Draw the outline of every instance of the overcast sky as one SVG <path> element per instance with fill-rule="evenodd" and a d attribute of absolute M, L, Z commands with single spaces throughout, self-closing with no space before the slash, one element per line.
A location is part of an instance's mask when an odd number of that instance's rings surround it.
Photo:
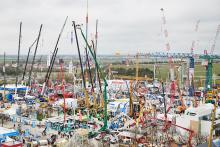
<path fill-rule="evenodd" d="M 94 36 L 95 30 L 95 20 L 99 19 L 98 54 L 114 54 L 118 52 L 122 54 L 128 54 L 136 53 L 137 51 L 146 53 L 149 52 L 166 52 L 165 45 L 166 40 L 161 30 L 162 25 L 160 8 L 164 8 L 167 22 L 167 26 L 169 37 L 168 39 L 171 47 L 171 52 L 190 52 L 191 44 L 193 40 L 197 40 L 195 53 L 203 53 L 204 49 L 210 50 L 217 28 L 220 23 L 220 0 L 89 0 L 89 41 Z M 3 54 L 4 50 L 7 54 L 17 54 L 19 30 L 19 22 L 23 21 L 22 32 L 21 54 L 27 54 L 28 48 L 36 38 L 41 22 L 43 27 L 38 54 L 47 54 L 54 49 L 57 38 L 66 16 L 70 17 L 69 18 L 59 45 L 59 50 L 58 54 L 77 54 L 75 39 L 72 45 L 70 41 L 72 28 L 72 20 L 85 24 L 86 12 L 86 0 L 0 0 L 0 54 Z M 220 54 L 220 35 L 216 43 L 215 54 Z M 197 20 L 200 20 L 199 28 L 197 33 L 194 31 Z M 80 46 L 82 51 L 84 45 L 81 40 Z M 82 40 L 82 38 L 79 33 L 79 39 Z"/>

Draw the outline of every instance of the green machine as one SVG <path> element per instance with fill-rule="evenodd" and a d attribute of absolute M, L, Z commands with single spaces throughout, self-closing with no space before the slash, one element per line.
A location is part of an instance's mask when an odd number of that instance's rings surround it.
<path fill-rule="evenodd" d="M 206 54 L 204 55 L 200 55 L 199 58 L 202 59 L 206 60 L 206 65 L 205 63 L 206 69 L 206 75 L 205 86 L 205 90 L 207 91 L 211 91 L 212 89 L 212 77 L 213 73 L 212 75 L 213 71 L 212 72 L 213 68 L 213 59 L 220 59 L 220 56 L 216 55 L 210 55 Z"/>
<path fill-rule="evenodd" d="M 100 130 L 101 131 L 106 131 L 107 127 L 108 127 L 107 124 L 107 116 L 108 118 L 107 113 L 107 85 L 108 87 L 107 82 L 104 76 L 102 71 L 100 69 L 100 65 L 99 65 L 95 56 L 91 48 L 88 43 L 86 38 L 81 28 L 79 28 L 81 32 L 81 34 L 86 44 L 86 45 L 88 48 L 90 52 L 90 53 L 92 56 L 95 62 L 95 64 L 97 68 L 100 73 L 101 77 L 104 82 L 104 91 L 103 95 L 104 99 L 104 123 L 103 121 L 104 125 Z"/>
<path fill-rule="evenodd" d="M 207 54 L 199 56 L 200 59 L 204 59 L 206 62 L 205 61 L 206 71 L 206 76 L 205 85 L 206 99 L 206 103 L 213 103 L 213 97 L 212 86 L 213 88 L 212 84 L 213 70 L 212 72 L 213 68 L 213 60 L 216 59 L 220 59 L 220 56 L 216 55 L 210 55 Z"/>

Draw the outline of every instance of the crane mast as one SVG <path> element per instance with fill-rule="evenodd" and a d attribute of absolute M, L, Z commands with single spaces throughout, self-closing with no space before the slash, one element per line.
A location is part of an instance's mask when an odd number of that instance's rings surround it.
<path fill-rule="evenodd" d="M 164 35 L 166 43 L 165 44 L 166 49 L 168 58 L 168 62 L 170 73 L 169 75 L 171 83 L 170 86 L 171 101 L 171 105 L 173 103 L 174 99 L 175 92 L 175 88 L 174 69 L 172 57 L 169 55 L 170 49 L 170 47 L 168 35 L 168 31 L 166 25 L 166 19 L 165 15 L 164 10 L 163 8 L 159 9 L 161 10 L 162 16 L 162 23 Z"/>
<path fill-rule="evenodd" d="M 18 77 L 19 73 L 18 75 L 19 71 L 18 73 L 19 67 L 20 62 L 19 64 L 20 58 L 20 50 L 21 40 L 22 34 L 21 36 L 22 26 L 22 22 L 20 22 L 19 36 L 18 50 L 17 62 L 16 71 L 16 77 L 15 86 L 16 84 L 15 93 L 15 97 L 17 95 L 17 91 Z"/>
<path fill-rule="evenodd" d="M 191 51 L 191 55 L 193 56 L 194 55 L 194 51 L 196 42 L 195 37 L 193 41 L 192 40 Z M 196 23 L 195 28 L 195 35 L 198 31 L 199 25 L 200 24 L 200 20 L 199 19 Z"/>
<path fill-rule="evenodd" d="M 208 55 L 206 51 L 205 54 L 200 56 L 200 57 L 198 58 L 203 59 L 207 61 L 206 64 L 206 78 L 205 87 L 206 91 L 211 91 L 212 89 L 212 70 L 213 64 L 212 66 L 213 60 L 214 59 L 219 59 L 219 57 L 218 56 L 214 56 L 213 54 L 215 47 L 216 41 L 219 34 L 220 28 L 220 23 L 217 28 L 216 34 L 214 40 L 213 45 L 212 45 L 210 54 Z"/>
<path fill-rule="evenodd" d="M 196 41 L 195 40 L 196 36 L 192 42 L 191 49 L 191 57 L 189 57 L 189 63 L 188 76 L 188 80 L 189 96 L 191 96 L 191 98 L 194 94 L 194 85 L 193 87 L 194 83 L 193 85 L 194 70 L 194 53 L 195 45 Z M 198 31 L 200 21 L 199 19 L 196 23 L 195 28 L 195 35 Z"/>
<path fill-rule="evenodd" d="M 162 16 L 162 27 L 163 25 L 162 29 L 164 34 L 165 40 L 165 48 L 167 52 L 168 57 L 168 61 L 170 72 L 170 80 L 173 81 L 174 79 L 174 70 L 172 62 L 173 62 L 172 59 L 173 58 L 169 55 L 170 49 L 169 37 L 168 32 L 166 25 L 167 25 L 166 21 L 165 12 L 164 14 L 164 10 L 163 8 L 159 9 L 161 10 Z"/>

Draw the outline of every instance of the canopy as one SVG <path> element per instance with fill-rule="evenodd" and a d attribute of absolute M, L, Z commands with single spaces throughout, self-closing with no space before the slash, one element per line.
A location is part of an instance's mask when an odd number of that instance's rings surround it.
<path fill-rule="evenodd" d="M 3 142 L 1 141 L 6 139 L 6 137 L 18 136 L 19 134 L 16 130 L 12 129 L 8 129 L 3 127 L 0 127 L 0 142 Z"/>

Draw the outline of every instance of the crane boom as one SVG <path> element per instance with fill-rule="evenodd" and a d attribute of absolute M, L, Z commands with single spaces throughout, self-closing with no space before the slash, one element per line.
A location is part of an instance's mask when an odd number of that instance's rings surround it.
<path fill-rule="evenodd" d="M 196 41 L 194 40 L 192 41 L 191 50 L 191 54 L 193 57 L 194 53 L 195 45 Z M 198 31 L 200 21 L 199 19 L 196 23 L 195 29 L 195 33 L 199 32 Z"/>
<path fill-rule="evenodd" d="M 210 55 L 211 54 L 212 56 L 215 48 L 216 41 L 218 37 L 220 30 L 220 23 L 217 28 L 217 29 L 213 43 L 211 47 Z"/>
<path fill-rule="evenodd" d="M 206 51 L 205 55 L 202 55 L 198 57 L 201 59 L 205 59 L 207 61 L 206 70 L 206 82 L 205 84 L 206 90 L 212 90 L 212 72 L 213 64 L 212 66 L 213 60 L 214 59 L 219 59 L 220 57 L 218 56 L 214 56 L 213 54 L 215 47 L 216 41 L 219 34 L 220 29 L 220 25 L 219 24 L 215 35 L 215 36 L 213 44 L 211 48 L 211 51 L 209 55 L 208 55 Z"/>
<path fill-rule="evenodd" d="M 86 44 L 92 57 L 95 62 L 95 64 L 97 68 L 98 72 L 100 72 L 100 77 L 103 79 L 104 83 L 104 94 L 103 92 L 104 100 L 104 123 L 103 121 L 104 125 L 100 130 L 100 131 L 104 131 L 106 130 L 108 125 L 107 122 L 107 116 L 108 118 L 107 111 L 107 87 L 108 85 L 103 73 L 100 68 L 100 64 L 99 66 L 97 59 L 95 57 L 94 53 L 88 43 L 83 32 L 81 28 L 79 28 L 81 32 L 82 37 Z"/>
<path fill-rule="evenodd" d="M 172 62 L 172 57 L 169 55 L 170 47 L 168 32 L 166 25 L 166 20 L 164 12 L 164 9 L 162 8 L 160 9 L 162 13 L 162 23 L 163 29 L 165 40 L 166 41 L 165 44 L 166 49 L 168 57 L 168 60 L 170 72 L 170 76 L 169 76 L 171 81 L 174 81 L 174 70 Z"/>

